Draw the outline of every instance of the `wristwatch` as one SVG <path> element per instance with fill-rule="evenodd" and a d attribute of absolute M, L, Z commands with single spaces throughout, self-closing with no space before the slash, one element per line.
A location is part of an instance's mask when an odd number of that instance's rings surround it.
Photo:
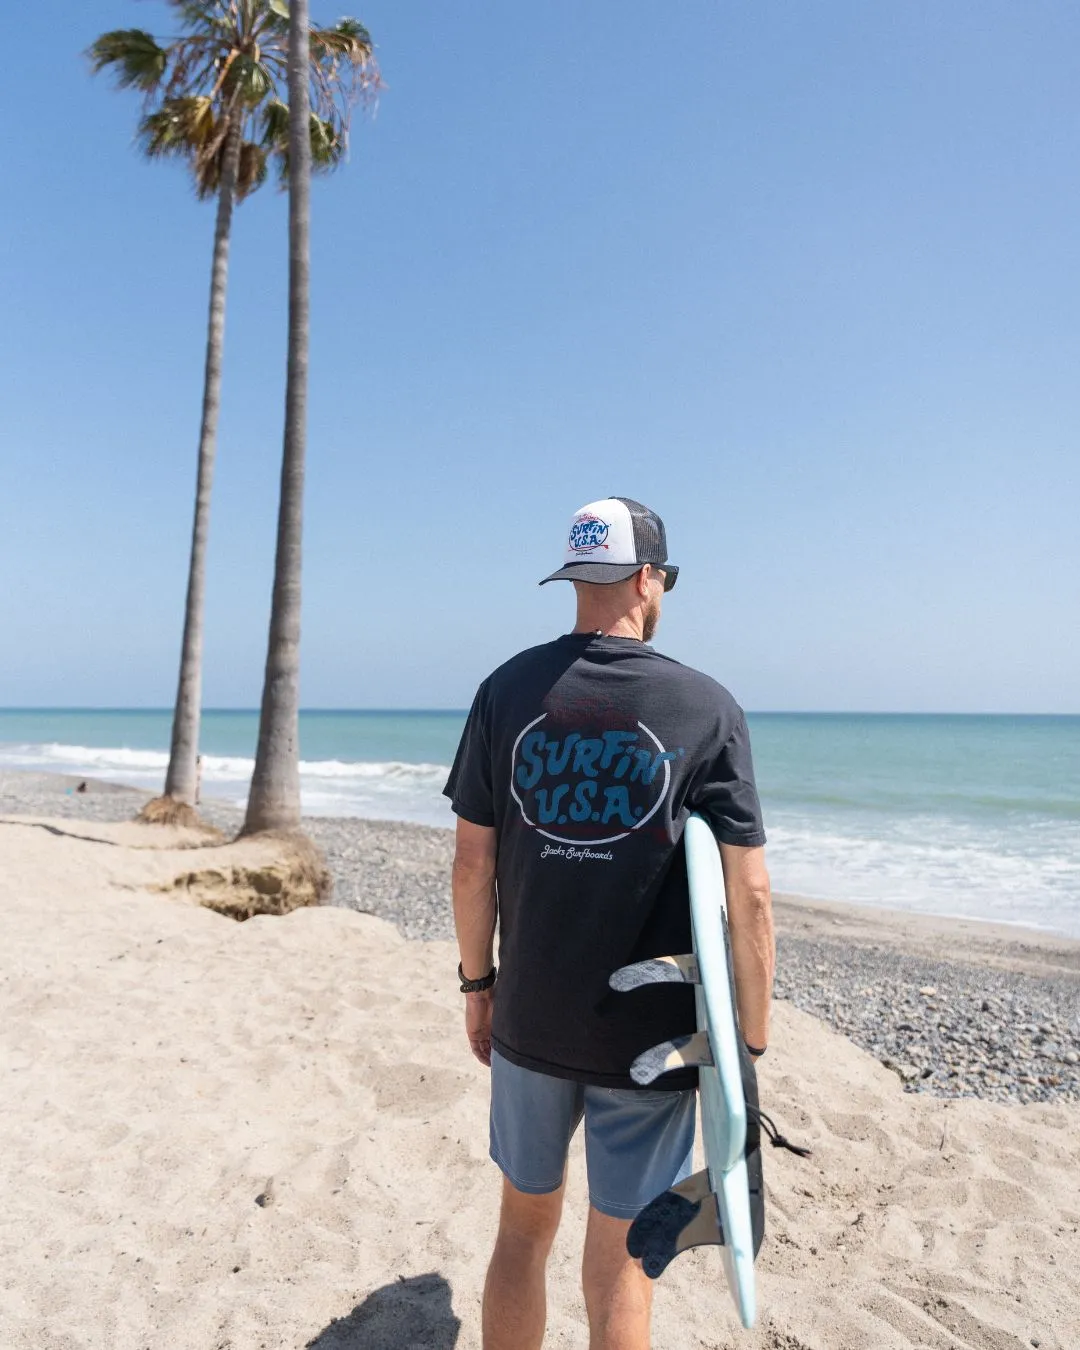
<path fill-rule="evenodd" d="M 493 966 L 489 974 L 479 979 L 471 980 L 466 979 L 460 962 L 457 971 L 460 984 L 460 989 L 462 993 L 480 992 L 488 990 L 495 984 L 497 975 L 497 968 Z"/>

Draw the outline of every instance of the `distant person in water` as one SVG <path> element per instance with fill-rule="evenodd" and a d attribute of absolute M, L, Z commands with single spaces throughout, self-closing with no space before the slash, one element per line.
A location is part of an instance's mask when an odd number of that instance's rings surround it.
<path fill-rule="evenodd" d="M 490 1155 L 504 1173 L 500 1225 L 483 1296 L 483 1350 L 534 1350 L 544 1339 L 546 1262 L 561 1217 L 568 1141 L 584 1117 L 590 1207 L 582 1271 L 592 1350 L 644 1350 L 649 1344 L 651 1283 L 625 1249 L 629 1225 L 643 1206 L 691 1172 L 695 1116 L 695 1070 L 669 1074 L 647 1092 L 635 1086 L 627 1071 L 640 1050 L 695 1029 L 694 992 L 685 985 L 659 984 L 620 997 L 608 989 L 613 970 L 641 959 L 691 951 L 687 874 L 680 843 L 687 816 L 698 811 L 711 823 L 722 854 L 741 1030 L 755 1059 L 767 1046 L 774 949 L 764 832 L 743 711 L 713 679 L 659 654 L 649 645 L 679 570 L 667 560 L 666 531 L 659 515 L 629 498 L 608 498 L 580 508 L 570 521 L 562 567 L 544 580 L 569 579 L 577 592 L 577 619 L 573 632 L 515 656 L 486 679 L 476 694 L 445 791 L 458 818 L 452 886 L 467 1034 L 472 1053 L 491 1070 Z M 501 970 L 492 961 L 497 927 Z"/>

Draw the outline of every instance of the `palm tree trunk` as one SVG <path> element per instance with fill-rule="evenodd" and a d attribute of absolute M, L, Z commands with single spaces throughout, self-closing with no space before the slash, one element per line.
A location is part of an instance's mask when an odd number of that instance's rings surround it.
<path fill-rule="evenodd" d="M 197 765 L 200 728 L 206 568 L 210 507 L 220 400 L 231 223 L 242 138 L 241 118 L 235 117 L 230 125 L 222 169 L 215 228 L 196 493 L 178 689 L 173 718 L 170 757 L 164 792 L 164 796 L 194 806 L 197 793 Z"/>
<path fill-rule="evenodd" d="M 302 541 L 309 333 L 309 242 L 311 154 L 309 99 L 309 24 L 307 0 L 291 0 L 289 50 L 289 298 L 288 355 L 284 442 L 272 605 L 256 759 L 242 835 L 269 829 L 296 830 L 300 821 L 299 758 L 299 663 Z"/>

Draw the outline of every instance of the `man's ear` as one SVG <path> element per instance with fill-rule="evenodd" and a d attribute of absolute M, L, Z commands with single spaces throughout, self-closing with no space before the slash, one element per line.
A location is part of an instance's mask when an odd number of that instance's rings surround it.
<path fill-rule="evenodd" d="M 648 587 L 649 575 L 651 575 L 651 569 L 648 564 L 638 571 L 635 575 L 636 588 L 637 592 L 642 599 L 647 598 L 648 594 Z"/>

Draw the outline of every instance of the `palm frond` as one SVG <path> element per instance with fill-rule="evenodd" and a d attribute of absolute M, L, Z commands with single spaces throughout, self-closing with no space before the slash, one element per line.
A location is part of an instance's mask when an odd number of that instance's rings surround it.
<path fill-rule="evenodd" d="M 310 117 L 309 130 L 312 158 L 312 168 L 314 172 L 325 173 L 332 171 L 345 159 L 346 143 L 340 128 L 332 119 L 323 119 L 312 113 Z M 289 164 L 289 145 L 286 120 L 285 135 L 278 135 L 272 147 L 267 147 L 277 160 L 279 184 L 283 191 L 288 186 Z"/>
<path fill-rule="evenodd" d="M 113 67 L 118 86 L 122 88 L 136 88 L 148 94 L 158 86 L 165 74 L 168 64 L 168 52 L 158 44 L 151 34 L 139 29 L 125 29 L 106 32 L 97 38 L 87 52 L 95 75 L 107 67 Z"/>
<path fill-rule="evenodd" d="M 240 52 L 232 63 L 226 83 L 226 88 L 236 93 L 242 101 L 250 105 L 258 105 L 273 91 L 274 81 L 265 65 L 246 54 Z"/>
<path fill-rule="evenodd" d="M 358 103 L 372 103 L 381 89 L 381 79 L 370 36 L 359 20 L 345 18 L 332 29 L 313 29 L 310 36 L 312 99 L 313 108 L 324 118 L 334 117 L 347 138 L 350 109 Z"/>
<path fill-rule="evenodd" d="M 167 157 L 197 158 L 205 153 L 220 137 L 211 100 L 203 95 L 167 100 L 158 110 L 143 117 L 138 130 L 138 140 L 145 154 L 150 158 Z"/>
<path fill-rule="evenodd" d="M 167 5 L 178 14 L 184 27 L 197 28 L 205 26 L 219 28 L 228 26 L 231 20 L 226 7 L 221 4 L 219 0 L 166 0 Z"/>
<path fill-rule="evenodd" d="M 277 152 L 282 146 L 287 144 L 289 111 L 287 105 L 279 99 L 271 99 L 262 107 L 260 117 L 262 128 L 260 145 Z"/>
<path fill-rule="evenodd" d="M 368 30 L 357 19 L 343 18 L 332 29 L 311 28 L 310 43 L 313 50 L 346 58 L 352 63 L 358 65 L 373 60 L 373 44 Z"/>
<path fill-rule="evenodd" d="M 198 91 L 212 93 L 226 70 L 231 57 L 235 56 L 237 50 L 229 34 L 210 34 L 201 33 L 176 39 L 169 47 L 171 60 L 170 75 L 166 91 L 168 96 Z"/>
<path fill-rule="evenodd" d="M 287 47 L 289 23 L 289 7 L 285 0 L 256 0 L 259 12 L 252 27 L 253 34 L 262 42 L 267 36 L 272 37 L 282 51 Z"/>
<path fill-rule="evenodd" d="M 326 172 L 337 166 L 343 158 L 345 148 L 342 137 L 338 129 L 330 119 L 321 119 L 313 115 L 310 124 L 310 135 L 313 171 Z"/>
<path fill-rule="evenodd" d="M 215 118 L 213 134 L 191 159 L 197 197 L 201 200 L 217 195 L 222 179 L 228 146 L 232 114 Z M 248 185 L 242 193 L 240 189 L 241 175 L 239 167 L 233 193 L 237 200 L 256 188 L 262 180 L 249 164 L 246 181 Z M 245 142 L 241 142 L 240 156 L 243 160 Z"/>
<path fill-rule="evenodd" d="M 236 186 L 236 200 L 241 201 L 265 182 L 268 171 L 268 156 L 266 151 L 261 145 L 246 141 L 241 146 Z"/>

